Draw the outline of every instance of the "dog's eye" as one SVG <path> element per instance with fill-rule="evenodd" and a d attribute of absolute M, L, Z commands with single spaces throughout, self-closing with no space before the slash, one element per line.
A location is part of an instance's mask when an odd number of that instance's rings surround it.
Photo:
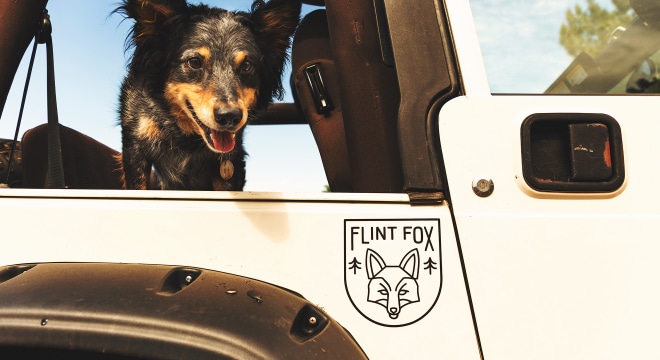
<path fill-rule="evenodd" d="M 249 61 L 245 61 L 241 64 L 240 69 L 241 73 L 244 74 L 248 74 L 252 72 L 253 72 L 254 67 L 252 63 Z"/>
<path fill-rule="evenodd" d="M 189 58 L 186 62 L 188 66 L 192 69 L 200 69 L 202 66 L 202 60 L 198 57 L 191 57 L 193 58 Z"/>

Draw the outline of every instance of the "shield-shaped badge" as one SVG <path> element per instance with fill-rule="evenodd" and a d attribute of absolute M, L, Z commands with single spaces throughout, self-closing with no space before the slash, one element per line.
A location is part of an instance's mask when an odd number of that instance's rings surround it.
<path fill-rule="evenodd" d="M 344 272 L 345 284 L 348 295 L 355 308 L 365 317 L 375 323 L 385 326 L 405 326 L 418 321 L 431 311 L 439 297 L 442 280 L 440 237 L 440 219 L 390 219 L 368 220 L 346 219 L 345 224 L 345 253 Z"/>

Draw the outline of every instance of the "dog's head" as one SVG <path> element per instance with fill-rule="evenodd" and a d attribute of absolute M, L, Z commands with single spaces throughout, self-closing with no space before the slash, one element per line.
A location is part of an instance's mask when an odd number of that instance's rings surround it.
<path fill-rule="evenodd" d="M 234 150 L 235 134 L 245 126 L 250 110 L 266 107 L 275 97 L 282 98 L 281 76 L 291 38 L 299 20 L 301 1 L 297 0 L 271 0 L 266 3 L 261 0 L 254 1 L 250 12 L 233 12 L 201 5 L 189 5 L 183 0 L 125 0 L 118 11 L 135 20 L 128 44 L 134 46 L 133 60 L 130 66 L 130 71 L 141 73 L 146 82 L 156 85 L 169 105 L 178 125 L 185 134 L 199 134 L 213 151 L 224 153 Z"/>

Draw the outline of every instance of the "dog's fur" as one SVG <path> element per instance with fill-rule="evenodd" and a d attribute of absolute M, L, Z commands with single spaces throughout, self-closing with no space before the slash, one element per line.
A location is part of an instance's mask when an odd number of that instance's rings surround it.
<path fill-rule="evenodd" d="M 153 166 L 162 189 L 221 190 L 242 190 L 245 182 L 245 153 L 242 142 L 243 130 L 246 123 L 276 97 L 282 97 L 281 77 L 291 37 L 299 20 L 301 0 L 255 0 L 250 12 L 232 12 L 203 5 L 189 5 L 183 0 L 125 0 L 116 11 L 135 21 L 133 28 L 127 39 L 127 48 L 134 50 L 121 91 L 120 104 L 123 149 L 122 160 L 126 189 L 148 189 Z M 229 160 L 235 171 L 223 167 L 224 179 L 221 175 L 221 163 Z"/>

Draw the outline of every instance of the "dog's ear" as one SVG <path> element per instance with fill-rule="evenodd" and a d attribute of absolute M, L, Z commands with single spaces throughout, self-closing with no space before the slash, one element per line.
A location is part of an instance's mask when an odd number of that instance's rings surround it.
<path fill-rule="evenodd" d="M 158 35 L 160 29 L 167 20 L 178 13 L 184 12 L 188 8 L 186 0 L 124 0 L 121 6 L 116 9 L 114 12 L 122 14 L 127 18 L 133 18 L 135 21 L 131 35 L 133 44 L 138 45 L 147 42 L 153 37 Z"/>
<path fill-rule="evenodd" d="M 273 97 L 281 99 L 283 95 L 283 90 L 281 82 L 281 77 L 284 65 L 288 58 L 287 51 L 290 45 L 290 40 L 300 20 L 301 0 L 271 0 L 266 3 L 262 0 L 255 0 L 252 6 L 250 16 L 258 42 L 263 54 L 262 67 L 262 84 L 258 102 L 262 105 L 269 104 Z"/>

